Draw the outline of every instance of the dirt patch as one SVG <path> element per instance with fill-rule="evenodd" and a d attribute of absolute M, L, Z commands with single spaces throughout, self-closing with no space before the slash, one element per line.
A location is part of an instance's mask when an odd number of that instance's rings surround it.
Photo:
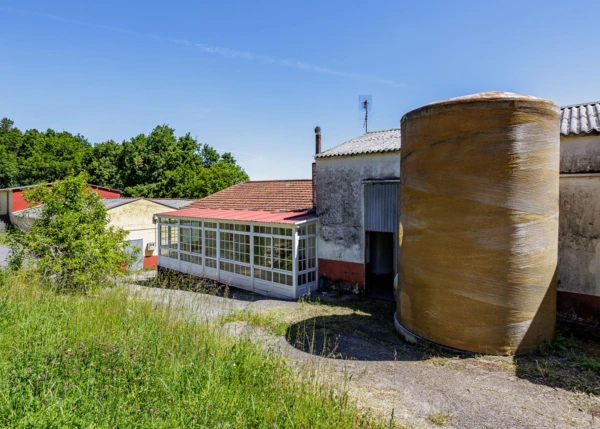
<path fill-rule="evenodd" d="M 189 292 L 138 288 L 137 292 L 155 301 L 188 311 L 220 325 L 238 326 L 241 321 L 260 326 L 267 332 L 284 331 L 284 336 L 273 335 L 280 350 L 292 364 L 302 363 L 315 369 L 322 377 L 343 380 L 350 396 L 360 404 L 387 419 L 392 416 L 410 427 L 464 427 L 493 428 L 600 427 L 600 401 L 597 394 L 598 374 L 595 369 L 596 344 L 590 344 L 562 331 L 558 342 L 536 354 L 515 359 L 506 357 L 445 355 L 436 350 L 404 344 L 395 333 L 393 325 L 394 303 L 344 295 L 321 295 L 302 302 L 281 301 L 252 296 L 246 293 L 230 293 L 228 298 Z M 271 344 L 261 335 L 255 335 L 258 342 Z M 537 365 L 545 366 L 547 372 L 540 374 Z"/>

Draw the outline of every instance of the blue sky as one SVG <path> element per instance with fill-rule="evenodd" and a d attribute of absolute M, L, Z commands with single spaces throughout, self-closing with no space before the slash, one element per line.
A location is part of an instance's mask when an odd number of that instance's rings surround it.
<path fill-rule="evenodd" d="M 426 103 L 450 97 L 491 90 L 502 90 L 550 98 L 562 105 L 600 100 L 598 37 L 600 4 L 597 0 L 563 1 L 348 1 L 160 1 L 0 1 L 0 44 L 2 48 L 0 114 L 13 119 L 19 128 L 58 129 L 83 134 L 90 142 L 119 141 L 150 131 L 157 124 L 169 124 L 180 134 L 189 133 L 221 151 L 231 151 L 253 180 L 309 178 L 314 147 L 314 126 L 322 126 L 324 150 L 365 132 L 357 105 L 360 93 L 374 96 L 369 130 L 396 128 L 403 114 Z"/>

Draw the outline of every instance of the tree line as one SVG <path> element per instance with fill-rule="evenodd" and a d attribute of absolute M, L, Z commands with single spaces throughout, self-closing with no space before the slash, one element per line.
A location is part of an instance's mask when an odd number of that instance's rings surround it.
<path fill-rule="evenodd" d="M 201 144 L 188 133 L 177 138 L 174 129 L 166 125 L 156 126 L 149 135 L 141 134 L 121 143 L 112 140 L 92 145 L 83 135 L 49 129 L 43 133 L 33 128 L 24 132 L 16 128 L 12 120 L 4 117 L 0 122 L 0 188 L 30 185 L 63 179 L 71 175 L 86 172 L 91 184 L 122 190 L 124 196 L 156 198 L 201 198 L 250 178 L 229 152 L 221 154 L 208 144 Z"/>

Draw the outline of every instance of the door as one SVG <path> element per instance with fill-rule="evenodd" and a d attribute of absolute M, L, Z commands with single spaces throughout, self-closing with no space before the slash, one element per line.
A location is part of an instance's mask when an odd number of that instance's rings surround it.
<path fill-rule="evenodd" d="M 128 253 L 135 255 L 135 261 L 129 265 L 128 270 L 133 271 L 138 271 L 143 269 L 143 242 L 142 238 L 137 240 L 129 240 L 127 248 Z"/>
<path fill-rule="evenodd" d="M 393 283 L 397 268 L 397 257 L 398 253 L 397 244 L 399 213 L 399 181 L 372 181 L 365 182 L 363 187 L 364 195 L 364 216 L 366 288 L 368 294 L 380 298 L 393 300 Z"/>

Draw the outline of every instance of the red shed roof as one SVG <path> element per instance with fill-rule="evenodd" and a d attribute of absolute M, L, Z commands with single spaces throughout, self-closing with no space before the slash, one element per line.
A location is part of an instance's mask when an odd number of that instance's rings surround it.
<path fill-rule="evenodd" d="M 273 223 L 294 224 L 318 218 L 312 211 L 296 212 L 284 212 L 282 211 L 276 212 L 260 210 L 210 209 L 189 208 L 173 211 L 158 213 L 157 216 L 184 218 L 199 218 L 215 220 L 227 220 L 251 222 Z"/>
<path fill-rule="evenodd" d="M 192 203 L 187 208 L 231 209 L 246 210 L 279 211 L 288 212 L 305 211 L 313 209 L 313 197 L 312 180 L 283 180 L 261 181 L 249 181 L 235 185 Z"/>

